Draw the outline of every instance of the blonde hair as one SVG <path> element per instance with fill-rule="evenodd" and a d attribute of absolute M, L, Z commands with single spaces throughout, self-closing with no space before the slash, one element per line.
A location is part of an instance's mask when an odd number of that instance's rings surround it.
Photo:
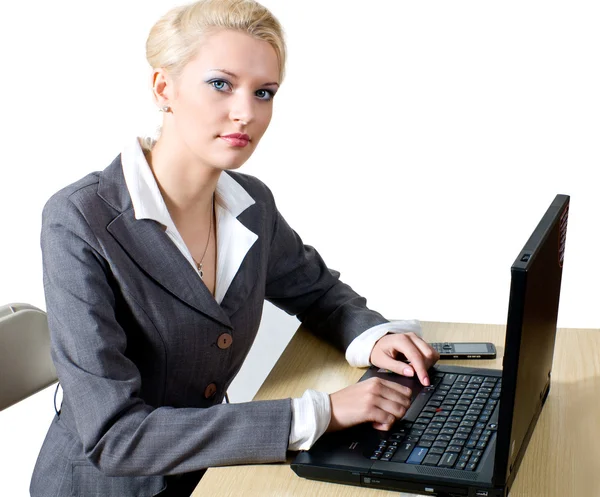
<path fill-rule="evenodd" d="M 195 56 L 205 34 L 218 29 L 227 29 L 241 31 L 257 39 L 268 42 L 275 50 L 279 64 L 279 82 L 283 81 L 285 72 L 286 50 L 283 30 L 279 22 L 269 10 L 254 0 L 200 0 L 193 3 L 173 8 L 157 21 L 150 31 L 146 44 L 146 58 L 152 69 L 163 68 L 176 79 L 180 76 L 184 68 Z M 142 146 L 150 151 L 157 138 L 148 137 L 143 140 Z M 157 136 L 161 135 L 159 126 Z"/>

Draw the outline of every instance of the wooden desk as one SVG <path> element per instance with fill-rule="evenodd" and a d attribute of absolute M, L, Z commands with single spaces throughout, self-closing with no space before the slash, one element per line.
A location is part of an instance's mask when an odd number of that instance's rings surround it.
<path fill-rule="evenodd" d="M 510 497 L 600 497 L 600 330 L 561 329 L 557 336 L 551 390 L 523 460 Z M 294 397 L 300 397 L 307 387 L 331 393 L 358 381 L 365 370 L 350 367 L 339 351 L 315 338 L 303 329 L 299 329 L 257 394 L 254 400 Z M 407 495 L 396 492 L 370 489 L 308 480 L 298 477 L 288 466 L 296 453 L 289 453 L 288 461 L 282 464 L 256 465 L 209 469 L 193 493 L 193 497 L 217 496 L 272 497 L 324 496 L 347 497 Z M 422 323 L 425 337 L 430 342 L 451 340 L 460 341 L 489 341 L 497 344 L 498 358 L 490 361 L 471 361 L 482 367 L 501 368 L 504 342 L 504 326 L 462 324 Z M 443 361 L 444 364 L 466 364 L 466 361 Z"/>

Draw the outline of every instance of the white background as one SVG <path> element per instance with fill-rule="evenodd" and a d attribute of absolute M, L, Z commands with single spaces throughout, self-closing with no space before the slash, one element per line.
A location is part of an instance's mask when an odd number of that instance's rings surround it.
<path fill-rule="evenodd" d="M 316 246 L 329 265 L 386 317 L 444 321 L 503 323 L 506 317 L 510 265 L 556 193 L 572 195 L 559 326 L 600 328 L 600 246 L 598 181 L 600 114 L 600 8 L 596 2 L 526 2 L 434 1 L 264 0 L 286 28 L 289 56 L 286 80 L 276 98 L 274 119 L 258 150 L 241 171 L 258 176 L 270 186 L 285 217 L 307 243 Z M 0 304 L 23 301 L 44 308 L 39 241 L 41 207 L 53 192 L 91 171 L 105 168 L 133 135 L 152 132 L 160 116 L 151 102 L 143 45 L 152 23 L 178 2 L 129 0 L 94 3 L 62 0 L 13 2 L 0 5 L 1 96 L 0 235 Z M 7 496 L 27 495 L 30 473 L 52 414 L 50 389 L 0 414 L 0 471 Z M 296 320 L 268 306 L 259 337 L 248 361 L 230 392 L 234 401 L 250 399 L 296 328 Z"/>

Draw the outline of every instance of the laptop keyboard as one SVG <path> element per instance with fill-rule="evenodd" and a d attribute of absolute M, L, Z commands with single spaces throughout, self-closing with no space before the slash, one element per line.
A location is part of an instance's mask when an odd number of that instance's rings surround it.
<path fill-rule="evenodd" d="M 501 378 L 484 376 L 438 373 L 431 379 L 432 385 L 423 389 L 415 398 L 406 416 L 393 427 L 379 443 L 376 449 L 367 456 L 372 460 L 387 461 L 468 471 L 475 471 L 490 440 L 497 428 L 498 406 L 501 387 Z"/>

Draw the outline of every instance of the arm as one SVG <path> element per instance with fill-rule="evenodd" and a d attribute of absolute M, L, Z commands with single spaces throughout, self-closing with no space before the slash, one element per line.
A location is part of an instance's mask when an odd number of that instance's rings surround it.
<path fill-rule="evenodd" d="M 259 463 L 285 460 L 290 429 L 291 403 L 289 399 L 241 404 L 220 404 L 206 409 L 190 408 L 154 407 L 145 403 L 139 395 L 142 380 L 136 365 L 126 356 L 127 332 L 119 323 L 114 279 L 99 243 L 84 216 L 68 197 L 54 196 L 44 210 L 41 241 L 44 267 L 44 283 L 54 362 L 64 391 L 64 425 L 75 430 L 89 460 L 107 475 L 145 475 L 187 472 L 211 466 L 245 463 Z"/>
<path fill-rule="evenodd" d="M 266 298 L 290 314 L 295 314 L 308 329 L 345 351 L 357 364 L 367 362 L 376 343 L 382 343 L 380 338 L 392 331 L 421 331 L 417 322 L 390 323 L 380 314 L 367 308 L 365 299 L 339 280 L 339 273 L 329 269 L 314 248 L 304 245 L 299 237 L 291 228 L 277 210 L 273 201 L 275 218 L 267 278 Z M 376 426 L 389 429 L 389 423 L 385 421 L 390 413 L 396 417 L 402 416 L 406 408 L 406 392 L 398 390 L 397 385 L 387 385 L 382 392 L 378 384 L 373 392 L 369 391 L 370 398 L 360 410 L 355 409 L 355 396 L 367 387 L 356 385 L 335 393 L 331 398 L 331 406 L 323 407 L 323 400 L 313 399 L 312 415 L 314 431 L 306 435 L 307 442 L 301 445 L 291 443 L 290 448 L 307 448 L 327 429 L 338 429 L 369 420 L 374 421 Z M 432 361 L 426 345 L 423 349 L 424 359 L 419 353 L 410 353 L 415 364 L 424 365 Z M 306 392 L 302 400 L 304 405 L 308 405 L 308 397 L 315 396 Z M 298 399 L 294 399 L 294 412 L 298 409 Z M 292 436 L 295 431 L 295 421 L 292 426 Z M 401 345 L 398 351 L 402 352 L 405 346 Z"/>
<path fill-rule="evenodd" d="M 367 308 L 365 299 L 353 291 L 351 287 L 339 280 L 339 273 L 328 268 L 322 258 L 313 247 L 305 245 L 277 210 L 273 202 L 275 218 L 269 258 L 266 291 L 266 299 L 290 314 L 296 315 L 307 329 L 345 351 L 354 338 L 369 328 L 388 321 L 380 314 Z"/>

